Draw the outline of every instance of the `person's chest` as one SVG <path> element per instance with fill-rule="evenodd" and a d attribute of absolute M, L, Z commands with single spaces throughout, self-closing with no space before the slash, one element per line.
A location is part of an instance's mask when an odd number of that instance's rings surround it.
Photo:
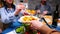
<path fill-rule="evenodd" d="M 8 14 L 11 13 L 13 13 L 15 10 L 12 8 L 7 8 L 6 11 Z"/>
<path fill-rule="evenodd" d="M 14 9 L 7 9 L 3 8 L 0 10 L 1 16 L 5 16 L 12 15 L 14 13 Z"/>

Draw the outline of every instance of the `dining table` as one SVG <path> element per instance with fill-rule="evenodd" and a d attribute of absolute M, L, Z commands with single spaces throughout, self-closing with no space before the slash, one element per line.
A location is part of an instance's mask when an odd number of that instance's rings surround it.
<path fill-rule="evenodd" d="M 15 23 L 12 24 L 14 25 L 12 25 L 3 31 L 2 34 L 19 34 L 17 33 L 16 32 L 16 27 L 17 29 L 20 25 L 21 27 L 22 22 L 21 24 L 17 19 Z M 53 20 L 51 15 L 45 15 L 44 18 L 49 25 L 51 25 Z M 58 31 L 60 31 L 60 17 L 58 20 L 58 25 L 56 29 Z M 40 19 L 40 23 L 41 22 L 45 25 L 47 25 L 43 20 L 41 21 Z M 11 27 L 12 26 L 14 27 Z"/>

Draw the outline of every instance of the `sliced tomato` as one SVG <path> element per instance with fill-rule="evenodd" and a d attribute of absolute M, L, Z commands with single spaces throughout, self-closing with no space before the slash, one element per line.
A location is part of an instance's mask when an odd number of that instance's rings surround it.
<path fill-rule="evenodd" d="M 25 34 L 29 34 L 29 32 L 25 32 Z"/>

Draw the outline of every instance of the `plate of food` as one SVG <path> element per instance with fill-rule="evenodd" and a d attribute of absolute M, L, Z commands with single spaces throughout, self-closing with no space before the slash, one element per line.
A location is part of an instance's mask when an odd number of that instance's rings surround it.
<path fill-rule="evenodd" d="M 39 20 L 39 18 L 34 16 L 23 16 L 17 21 L 25 23 L 27 22 L 31 22 L 33 20 Z"/>
<path fill-rule="evenodd" d="M 35 10 L 26 10 L 27 13 L 34 15 L 36 12 Z"/>

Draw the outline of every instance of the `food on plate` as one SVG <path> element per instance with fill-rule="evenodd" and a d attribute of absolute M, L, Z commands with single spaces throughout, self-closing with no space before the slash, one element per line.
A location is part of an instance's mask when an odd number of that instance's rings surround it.
<path fill-rule="evenodd" d="M 33 14 L 33 15 L 37 12 L 34 10 L 26 10 L 26 12 L 30 13 L 28 14 Z"/>
<path fill-rule="evenodd" d="M 52 24 L 52 16 L 46 16 L 48 15 L 44 16 L 44 17 L 48 24 Z"/>
<path fill-rule="evenodd" d="M 38 20 L 40 19 L 34 16 L 24 16 L 20 18 L 20 21 L 25 22 L 29 22 L 33 20 Z"/>
<path fill-rule="evenodd" d="M 23 21 L 27 21 L 36 20 L 38 19 L 31 16 L 29 17 L 25 16 L 23 19 Z"/>

